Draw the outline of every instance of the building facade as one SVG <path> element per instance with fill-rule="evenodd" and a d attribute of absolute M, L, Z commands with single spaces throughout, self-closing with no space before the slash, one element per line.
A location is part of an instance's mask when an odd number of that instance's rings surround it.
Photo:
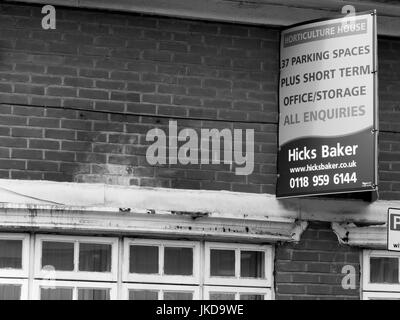
<path fill-rule="evenodd" d="M 399 265 L 400 254 L 386 250 L 387 211 L 390 206 L 400 208 L 400 7 L 396 1 L 353 1 L 356 11 L 378 9 L 379 142 L 379 191 L 360 196 L 350 195 L 279 200 L 275 198 L 277 167 L 279 50 L 280 32 L 283 26 L 312 19 L 337 15 L 343 5 L 341 1 L 306 1 L 301 6 L 290 0 L 247 3 L 211 1 L 208 7 L 193 1 L 176 1 L 165 7 L 153 0 L 141 6 L 133 1 L 73 1 L 68 3 L 49 1 L 6 1 L 0 5 L 0 298 L 5 299 L 329 299 L 371 299 L 400 298 Z M 197 138 L 197 162 L 185 162 L 180 132 L 188 132 Z M 205 129 L 228 133 L 222 144 L 202 155 Z M 155 164 L 146 156 L 153 143 L 151 132 L 165 133 L 165 154 L 160 147 Z M 42 29 L 43 4 L 54 4 L 56 9 L 56 29 Z M 254 142 L 249 150 L 243 148 L 246 134 L 254 131 Z M 251 167 L 248 175 L 237 175 L 237 168 Z"/>

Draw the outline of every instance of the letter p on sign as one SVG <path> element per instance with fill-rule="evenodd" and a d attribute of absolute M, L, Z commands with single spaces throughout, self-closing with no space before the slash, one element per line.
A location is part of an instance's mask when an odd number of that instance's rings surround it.
<path fill-rule="evenodd" d="M 393 251 L 400 251 L 400 209 L 390 208 L 388 209 L 387 230 L 387 249 Z"/>

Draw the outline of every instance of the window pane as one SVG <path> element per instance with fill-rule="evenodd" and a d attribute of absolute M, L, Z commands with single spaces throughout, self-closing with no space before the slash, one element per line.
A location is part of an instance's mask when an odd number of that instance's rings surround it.
<path fill-rule="evenodd" d="M 240 296 L 240 300 L 264 300 L 264 296 L 263 295 L 253 294 L 241 294 Z"/>
<path fill-rule="evenodd" d="M 157 291 L 143 290 L 129 290 L 129 300 L 157 300 L 158 298 L 158 293 Z"/>
<path fill-rule="evenodd" d="M 262 278 L 264 278 L 264 252 L 256 251 L 241 251 L 241 277 Z"/>
<path fill-rule="evenodd" d="M 111 256 L 112 246 L 109 244 L 79 243 L 79 271 L 104 272 L 111 272 Z"/>
<path fill-rule="evenodd" d="M 54 242 L 44 241 L 42 244 L 42 268 L 45 266 L 52 266 L 55 270 L 68 271 L 74 271 L 74 243 L 62 242 Z"/>
<path fill-rule="evenodd" d="M 192 300 L 193 298 L 193 294 L 190 292 L 179 292 L 169 291 L 165 291 L 164 294 L 164 300 Z"/>
<path fill-rule="evenodd" d="M 0 268 L 5 268 L 22 269 L 22 240 L 0 240 Z"/>
<path fill-rule="evenodd" d="M 83 288 L 79 288 L 78 291 L 78 300 L 109 300 L 110 298 L 110 290 L 108 289 L 99 289 Z"/>
<path fill-rule="evenodd" d="M 210 253 L 210 262 L 211 276 L 235 276 L 235 250 L 220 250 L 212 249 Z"/>
<path fill-rule="evenodd" d="M 210 300 L 235 300 L 235 294 L 233 293 L 225 293 L 213 292 L 215 293 L 210 293 L 209 298 L 210 296 Z"/>
<path fill-rule="evenodd" d="M 20 285 L 6 284 L 0 284 L 0 300 L 19 300 L 21 295 L 21 287 Z"/>
<path fill-rule="evenodd" d="M 193 252 L 192 248 L 183 248 L 169 247 L 165 247 L 164 252 L 164 273 L 168 275 L 193 275 Z"/>
<path fill-rule="evenodd" d="M 154 246 L 150 246 L 132 245 L 130 248 L 130 273 L 138 273 L 157 274 L 159 269 L 159 251 L 158 247 Z"/>
<path fill-rule="evenodd" d="M 370 257 L 370 283 L 399 283 L 398 275 L 399 271 L 398 258 L 397 258 Z"/>
<path fill-rule="evenodd" d="M 73 294 L 73 289 L 71 288 L 41 288 L 41 300 L 72 300 Z"/>

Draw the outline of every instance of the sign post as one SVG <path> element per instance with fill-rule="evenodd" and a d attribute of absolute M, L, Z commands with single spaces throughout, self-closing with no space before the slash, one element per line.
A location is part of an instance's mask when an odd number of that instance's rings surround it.
<path fill-rule="evenodd" d="M 377 93 L 376 12 L 369 12 L 354 16 L 350 19 L 345 17 L 302 24 L 290 27 L 282 32 L 281 37 L 279 100 L 280 115 L 279 120 L 279 144 L 277 194 L 278 198 L 324 194 L 356 192 L 376 189 L 377 181 L 376 165 L 377 161 Z"/>
<path fill-rule="evenodd" d="M 388 230 L 387 237 L 387 249 L 391 251 L 400 251 L 400 209 L 390 208 L 388 210 L 388 217 L 387 226 Z"/>

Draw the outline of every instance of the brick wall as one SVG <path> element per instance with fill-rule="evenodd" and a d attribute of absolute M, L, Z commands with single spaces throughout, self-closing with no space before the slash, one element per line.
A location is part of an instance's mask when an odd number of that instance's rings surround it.
<path fill-rule="evenodd" d="M 336 236 L 330 227 L 330 223 L 310 222 L 308 227 L 301 236 L 301 241 L 297 243 L 287 244 L 280 245 L 276 247 L 275 260 L 275 293 L 276 299 L 360 299 L 360 249 L 344 246 L 339 244 Z M 344 290 L 341 284 L 343 278 L 342 269 L 346 265 L 354 266 L 356 273 L 356 288 Z"/>
<path fill-rule="evenodd" d="M 378 68 L 379 80 L 379 112 L 380 124 L 379 147 L 379 185 L 380 191 L 378 196 L 382 199 L 400 199 L 400 90 L 400 39 L 387 38 L 379 40 L 378 45 L 379 64 Z"/>
<path fill-rule="evenodd" d="M 10 5 L 0 4 L 0 177 L 16 179 L 41 179 L 180 188 L 227 190 L 260 193 L 275 193 L 277 138 L 277 94 L 279 30 L 273 28 L 193 21 L 127 14 L 57 8 L 57 29 L 46 31 L 41 28 L 40 6 Z M 170 119 L 177 119 L 179 128 L 193 127 L 198 133 L 201 128 L 255 129 L 254 170 L 250 176 L 236 176 L 234 165 L 174 165 L 150 166 L 145 159 L 145 151 L 150 142 L 145 141 L 146 132 L 155 127 L 166 128 Z M 399 105 L 400 39 L 384 38 L 379 41 L 380 112 L 381 124 L 379 166 L 381 199 L 400 199 L 400 148 Z"/>
<path fill-rule="evenodd" d="M 40 7 L 0 5 L 0 94 L 2 113 L 0 117 L 1 151 L 1 177 L 17 179 L 44 179 L 66 181 L 99 182 L 197 189 L 221 189 L 238 191 L 275 193 L 278 54 L 278 31 L 272 29 L 149 17 L 132 14 L 107 13 L 66 9 L 57 9 L 57 29 L 53 31 L 42 31 Z M 154 127 L 167 128 L 169 117 L 177 117 L 179 128 L 255 129 L 254 172 L 249 176 L 236 176 L 234 165 L 167 165 L 152 167 L 146 162 L 145 151 L 150 142 L 145 141 L 145 134 Z"/>

